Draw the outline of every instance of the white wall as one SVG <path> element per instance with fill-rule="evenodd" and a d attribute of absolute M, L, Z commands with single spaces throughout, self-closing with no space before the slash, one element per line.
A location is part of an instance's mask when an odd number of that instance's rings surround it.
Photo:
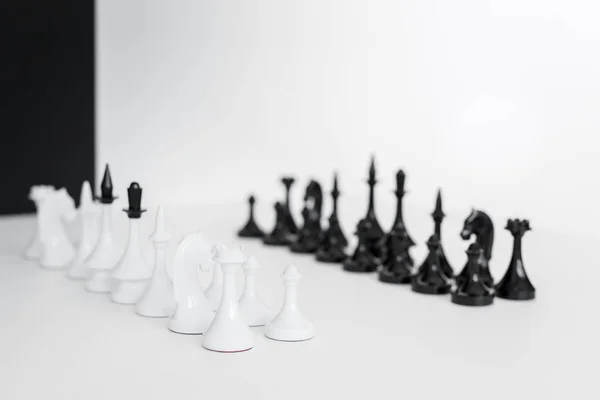
<path fill-rule="evenodd" d="M 447 208 L 463 219 L 472 205 L 489 211 L 500 225 L 507 216 L 530 217 L 533 226 L 600 238 L 594 230 L 600 216 L 597 198 L 599 183 L 594 173 L 600 165 L 597 135 L 600 131 L 600 5 L 597 1 L 519 0 L 302 0 L 204 0 L 98 0 L 98 50 L 98 176 L 105 162 L 109 162 L 121 195 L 126 198 L 124 187 L 133 179 L 144 186 L 147 203 L 241 203 L 233 206 L 245 219 L 244 197 L 252 189 L 261 197 L 260 212 L 270 219 L 272 201 L 283 194 L 278 176 L 288 172 L 302 179 L 296 190 L 296 207 L 308 177 L 320 178 L 328 191 L 332 169 L 339 170 L 343 193 L 361 207 L 341 207 L 349 221 L 364 213 L 365 181 L 369 155 L 376 152 L 381 184 L 378 194 L 383 216 L 392 218 L 394 171 L 403 166 L 408 174 L 409 206 L 423 215 L 432 208 L 436 187 L 443 186 Z"/>

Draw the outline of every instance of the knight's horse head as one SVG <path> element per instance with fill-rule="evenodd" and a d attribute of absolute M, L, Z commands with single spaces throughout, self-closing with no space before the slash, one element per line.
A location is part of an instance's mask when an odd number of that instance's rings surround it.
<path fill-rule="evenodd" d="M 304 200 L 307 204 L 308 208 L 320 215 L 321 213 L 323 198 L 322 190 L 320 184 L 312 179 L 307 186 L 304 198 Z"/>
<path fill-rule="evenodd" d="M 474 234 L 477 238 L 477 243 L 481 245 L 485 253 L 486 258 L 490 259 L 493 242 L 494 232 L 493 224 L 491 219 L 485 212 L 473 209 L 472 209 L 470 215 L 464 220 L 463 228 L 460 234 L 462 239 L 467 240 Z"/>

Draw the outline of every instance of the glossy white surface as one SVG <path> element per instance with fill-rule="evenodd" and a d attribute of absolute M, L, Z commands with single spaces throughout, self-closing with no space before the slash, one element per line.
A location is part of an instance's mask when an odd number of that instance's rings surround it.
<path fill-rule="evenodd" d="M 256 289 L 256 277 L 260 269 L 260 265 L 254 256 L 250 256 L 242 266 L 244 271 L 245 279 L 243 292 L 239 299 L 238 306 L 243 319 L 249 326 L 254 327 L 263 326 L 274 317 L 274 313 L 262 300 L 258 295 Z"/>
<path fill-rule="evenodd" d="M 212 272 L 212 278 L 211 282 L 208 287 L 205 291 L 205 295 L 209 302 L 212 309 L 215 311 L 217 310 L 221 301 L 222 294 L 223 290 L 223 273 L 222 269 L 219 265 L 215 263 L 211 268 Z"/>
<path fill-rule="evenodd" d="M 41 269 L 36 263 L 23 260 L 20 253 L 35 232 L 35 217 L 0 217 L 0 389 L 0 399 L 20 400 L 39 399 L 187 399 L 195 393 L 202 397 L 253 400 L 304 400 L 319 397 L 349 399 L 392 398 L 465 400 L 462 384 L 468 385 L 468 393 L 479 393 L 488 400 L 525 399 L 592 399 L 597 392 L 595 355 L 598 351 L 599 328 L 597 287 L 600 275 L 596 260 L 600 243 L 540 229 L 534 224 L 523 242 L 525 268 L 537 290 L 537 300 L 525 303 L 498 300 L 483 310 L 453 305 L 448 297 L 431 297 L 412 293 L 409 288 L 379 283 L 375 276 L 343 272 L 340 267 L 316 263 L 310 256 L 291 255 L 288 250 L 268 248 L 253 240 L 244 240 L 245 253 L 255 255 L 262 266 L 256 286 L 264 301 L 278 310 L 284 297 L 281 276 L 285 266 L 293 262 L 302 274 L 297 297 L 305 317 L 315 324 L 317 335 L 311 340 L 296 343 L 278 342 L 264 337 L 264 328 L 250 328 L 255 334 L 255 348 L 244 353 L 222 354 L 202 349 L 202 336 L 178 335 L 167 330 L 167 320 L 139 317 L 132 306 L 120 306 L 111 302 L 108 296 L 85 292 L 83 283 L 66 279 L 63 273 Z M 173 236 L 168 252 L 171 259 L 182 236 L 203 227 L 208 237 L 218 243 L 237 243 L 233 233 L 247 220 L 247 210 L 243 199 L 237 204 L 188 208 L 166 207 Z M 458 237 L 465 213 L 447 212 L 443 238 L 446 254 L 455 269 L 464 266 L 466 244 Z M 417 262 L 425 255 L 424 241 L 431 233 L 430 208 L 407 208 L 406 218 L 417 245 L 412 254 Z M 511 257 L 512 240 L 499 221 L 491 270 L 498 280 L 504 272 Z M 124 242 L 127 231 L 127 218 L 119 218 L 114 231 Z M 141 230 L 147 236 L 154 230 L 154 220 L 147 218 Z M 242 291 L 244 278 L 241 270 L 236 277 L 237 290 Z M 210 273 L 200 274 L 204 286 L 210 282 Z M 413 222 L 414 217 L 424 216 L 426 223 Z M 347 234 L 355 227 L 344 224 Z M 340 206 L 351 207 L 345 199 Z M 387 228 L 389 219 L 380 220 Z"/>
<path fill-rule="evenodd" d="M 73 221 L 77 216 L 74 201 L 64 187 L 57 190 L 51 190 L 42 196 L 38 204 L 37 212 L 39 223 L 39 234 L 42 247 L 39 262 L 44 268 L 51 269 L 63 269 L 67 267 L 75 256 L 75 249 L 68 236 L 64 224 Z"/>

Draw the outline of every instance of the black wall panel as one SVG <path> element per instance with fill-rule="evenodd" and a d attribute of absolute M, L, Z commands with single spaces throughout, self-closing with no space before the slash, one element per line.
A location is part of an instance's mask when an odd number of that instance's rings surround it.
<path fill-rule="evenodd" d="M 20 213 L 34 211 L 33 205 L 27 198 L 29 187 L 34 184 L 50 184 L 60 187 L 66 187 L 77 202 L 82 180 L 90 180 L 94 185 L 94 95 L 94 0 L 0 0 L 0 138 L 0 172 L 2 179 L 0 186 L 0 214 Z"/>

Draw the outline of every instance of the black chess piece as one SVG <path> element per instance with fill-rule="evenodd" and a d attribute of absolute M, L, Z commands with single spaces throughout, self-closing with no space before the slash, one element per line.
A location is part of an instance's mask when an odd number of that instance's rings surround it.
<path fill-rule="evenodd" d="M 494 239 L 494 225 L 489 215 L 482 211 L 473 209 L 470 214 L 465 220 L 461 234 L 462 240 L 468 240 L 472 235 L 476 235 L 476 242 L 479 246 L 481 250 L 479 261 L 481 268 L 480 278 L 490 287 L 494 287 L 494 280 L 491 274 L 489 265 L 491 258 Z M 465 267 L 456 278 L 457 285 L 460 285 L 460 281 L 463 280 L 468 272 Z"/>
<path fill-rule="evenodd" d="M 406 193 L 404 189 L 405 185 L 405 174 L 403 170 L 399 170 L 396 175 L 396 189 L 394 192 L 397 198 L 397 205 L 396 216 L 390 232 L 383 237 L 384 248 L 386 251 L 383 255 L 382 260 L 384 264 L 391 263 L 388 267 L 393 269 L 393 264 L 400 253 L 399 249 L 391 249 L 390 246 L 399 245 L 398 240 L 392 240 L 390 236 L 393 231 L 397 237 L 406 236 L 406 240 L 410 243 L 409 248 L 415 245 L 406 228 L 403 218 L 403 198 Z M 414 266 L 414 261 L 408 249 L 404 256 L 410 264 L 411 268 Z"/>
<path fill-rule="evenodd" d="M 339 263 L 345 260 L 347 256 L 345 252 L 348 242 L 340 226 L 337 214 L 337 202 L 339 195 L 337 174 L 335 173 L 333 187 L 331 194 L 333 202 L 333 211 L 329 218 L 329 225 L 327 229 L 324 233 L 319 247 L 316 254 L 316 258 L 318 261 L 331 263 Z"/>
<path fill-rule="evenodd" d="M 251 238 L 261 238 L 265 236 L 265 233 L 260 229 L 255 221 L 254 216 L 254 210 L 255 198 L 252 194 L 248 199 L 249 209 L 249 218 L 247 222 L 242 229 L 237 232 L 238 237 Z"/>
<path fill-rule="evenodd" d="M 437 193 L 435 209 L 431 215 L 432 215 L 435 225 L 435 233 L 440 240 L 439 255 L 440 263 L 441 267 L 444 272 L 446 276 L 453 278 L 454 276 L 454 271 L 447 258 L 444 252 L 443 245 L 441 242 L 442 237 L 441 234 L 441 225 L 445 215 L 442 208 L 442 204 L 441 189 Z"/>
<path fill-rule="evenodd" d="M 387 260 L 383 265 L 379 272 L 379 280 L 388 283 L 401 284 L 410 283 L 413 273 L 413 262 L 409 254 L 410 247 L 414 246 L 414 243 L 408 234 L 406 230 L 395 227 L 387 236 Z"/>
<path fill-rule="evenodd" d="M 136 219 L 141 218 L 142 213 L 146 211 L 145 209 L 141 209 L 141 203 L 142 189 L 137 182 L 132 182 L 128 190 L 128 209 L 122 210 L 125 211 L 130 219 Z"/>
<path fill-rule="evenodd" d="M 321 225 L 321 221 L 323 197 L 321 186 L 318 182 L 311 180 L 307 186 L 304 198 L 305 204 L 302 214 L 303 216 L 303 225 L 290 247 L 292 252 L 301 253 L 312 253 L 316 252 L 321 241 L 323 232 Z"/>
<path fill-rule="evenodd" d="M 358 224 L 356 234 L 359 238 L 359 242 L 353 256 L 344 261 L 343 266 L 345 270 L 356 272 L 374 272 L 381 263 L 382 258 L 385 254 L 384 238 L 384 233 L 375 215 L 374 202 L 374 187 L 377 182 L 374 162 L 374 158 L 372 158 L 369 171 L 369 178 L 367 182 L 369 186 L 369 203 L 366 217 L 361 220 Z M 367 257 L 364 253 L 365 250 L 371 255 Z M 357 261 L 357 257 L 361 259 L 361 263 Z M 362 243 L 361 240 L 361 231 L 365 231 L 362 234 Z"/>
<path fill-rule="evenodd" d="M 275 202 L 274 208 L 276 213 L 276 219 L 275 226 L 271 233 L 270 233 L 263 238 L 263 243 L 266 245 L 281 246 L 285 246 L 290 245 L 291 241 L 289 233 L 285 224 L 285 209 L 284 205 L 279 202 Z"/>
<path fill-rule="evenodd" d="M 464 277 L 452 291 L 451 301 L 456 304 L 468 306 L 481 306 L 492 305 L 494 298 L 494 289 L 488 285 L 479 277 L 482 270 L 481 265 L 479 260 L 482 250 L 477 242 L 471 244 L 466 252 L 469 260 L 464 268 L 466 272 Z"/>
<path fill-rule="evenodd" d="M 291 187 L 295 181 L 295 179 L 291 177 L 283 177 L 281 180 L 285 187 L 286 191 L 284 207 L 284 212 L 285 216 L 284 221 L 286 228 L 287 232 L 292 235 L 297 234 L 298 230 L 297 226 L 293 218 L 291 211 L 290 201 L 290 197 Z"/>
<path fill-rule="evenodd" d="M 527 231 L 531 230 L 528 220 L 509 219 L 505 228 L 513 235 L 514 240 L 513 245 L 513 252 L 509 266 L 504 276 L 496 287 L 497 297 L 513 300 L 530 300 L 535 298 L 535 289 L 528 277 L 525 270 L 522 258 L 522 238 Z"/>
<path fill-rule="evenodd" d="M 364 217 L 358 224 L 356 233 L 355 233 L 358 238 L 358 243 L 352 256 L 346 259 L 343 264 L 344 270 L 352 272 L 372 272 L 376 271 L 382 261 L 374 255 L 371 247 L 373 243 L 373 236 L 372 238 L 373 229 L 372 222 Z"/>
<path fill-rule="evenodd" d="M 428 294 L 445 294 L 450 293 L 452 281 L 450 277 L 446 276 L 441 268 L 439 257 L 439 252 L 440 242 L 438 237 L 434 233 L 427 242 L 429 253 L 426 259 L 412 278 L 412 290 L 419 293 Z"/>
<path fill-rule="evenodd" d="M 110 165 L 106 164 L 102 182 L 101 183 L 101 196 L 95 198 L 103 204 L 111 204 L 119 197 L 113 196 L 113 185 L 111 176 L 109 166 Z"/>

